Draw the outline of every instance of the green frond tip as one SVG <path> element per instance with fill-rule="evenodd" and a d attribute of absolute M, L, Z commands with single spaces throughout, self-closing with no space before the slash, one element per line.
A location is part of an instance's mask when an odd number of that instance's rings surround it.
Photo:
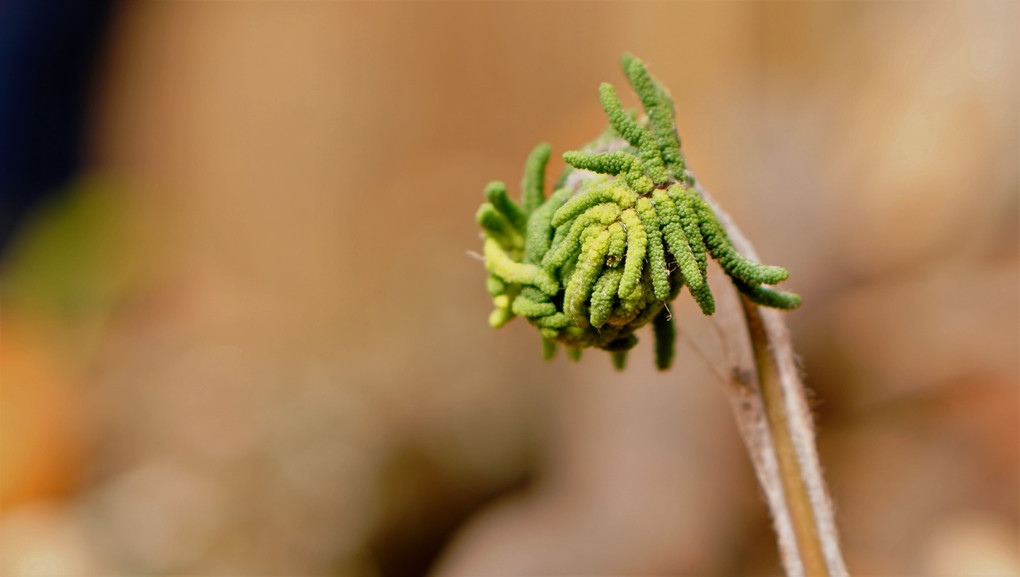
<path fill-rule="evenodd" d="M 600 97 L 604 111 L 612 128 L 635 148 L 640 146 L 644 131 L 630 115 L 625 112 L 613 86 L 608 83 L 602 83 L 599 89 Z"/>
<path fill-rule="evenodd" d="M 517 204 L 509 198 L 505 184 L 498 181 L 493 181 L 485 188 L 485 195 L 491 205 L 518 231 L 523 232 L 526 222 L 527 217 Z"/>
<path fill-rule="evenodd" d="M 545 202 L 545 178 L 547 164 L 551 154 L 551 147 L 546 143 L 540 143 L 531 153 L 527 159 L 521 185 L 523 211 L 530 214 Z"/>
<path fill-rule="evenodd" d="M 736 288 L 753 302 L 760 305 L 781 310 L 793 310 L 800 306 L 801 302 L 801 298 L 795 293 L 774 290 L 763 286 L 757 286 L 748 284 L 736 278 L 732 278 L 733 282 Z"/>
<path fill-rule="evenodd" d="M 510 224 L 504 216 L 490 203 L 484 203 L 479 208 L 476 214 L 476 221 L 487 232 L 496 236 L 506 237 L 512 233 Z"/>
<path fill-rule="evenodd" d="M 600 96 L 604 110 L 612 128 L 616 131 L 635 148 L 638 149 L 640 163 L 645 173 L 656 184 L 666 184 L 670 178 L 663 161 L 662 154 L 652 133 L 640 125 L 624 110 L 612 85 L 604 82 L 600 88 Z"/>
<path fill-rule="evenodd" d="M 543 359 L 547 361 L 552 360 L 555 356 L 557 349 L 556 343 L 543 336 L 541 337 L 542 351 L 542 355 Z"/>
<path fill-rule="evenodd" d="M 624 225 L 619 221 L 611 224 L 608 229 L 611 235 L 609 247 L 606 255 L 605 262 L 605 267 L 616 267 L 624 260 L 624 253 L 627 247 L 627 234 Z"/>
<path fill-rule="evenodd" d="M 648 236 L 639 216 L 634 209 L 626 209 L 621 214 L 621 220 L 626 229 L 625 241 L 627 250 L 623 273 L 618 285 L 618 295 L 622 298 L 632 293 L 641 279 L 648 242 Z"/>
<path fill-rule="evenodd" d="M 683 157 L 680 150 L 681 144 L 676 130 L 674 104 L 666 89 L 651 77 L 642 61 L 626 53 L 621 60 L 622 67 L 636 93 L 637 93 L 648 116 L 650 129 L 661 153 L 662 160 L 674 178 L 683 179 L 684 167 Z"/>
<path fill-rule="evenodd" d="M 550 316 L 556 312 L 556 306 L 550 302 L 539 302 L 526 297 L 522 295 L 515 298 L 512 304 L 512 312 L 519 316 L 527 318 L 537 318 Z"/>
<path fill-rule="evenodd" d="M 695 292 L 705 285 L 706 280 L 698 265 L 700 264 L 691 247 L 687 236 L 681 225 L 679 216 L 672 200 L 664 191 L 658 189 L 653 192 L 653 201 L 662 226 L 662 233 L 670 252 L 678 264 L 688 286 Z"/>
<path fill-rule="evenodd" d="M 751 285 L 774 285 L 787 279 L 789 275 L 787 270 L 781 267 L 760 264 L 748 259 L 737 252 L 712 208 L 699 196 L 694 193 L 691 197 L 698 213 L 698 221 L 709 252 L 712 256 L 729 275 Z"/>
<path fill-rule="evenodd" d="M 671 367 L 675 354 L 675 348 L 676 332 L 669 309 L 664 306 L 657 314 L 653 322 L 653 326 L 655 338 L 655 360 L 657 368 L 661 371 L 667 370 Z"/>
<path fill-rule="evenodd" d="M 644 167 L 638 158 L 626 152 L 612 152 L 598 153 L 578 151 L 570 151 L 563 154 L 564 161 L 574 168 L 623 178 L 634 191 L 639 194 L 648 194 L 656 184 L 645 173 Z"/>
<path fill-rule="evenodd" d="M 541 329 L 560 329 L 565 328 L 570 325 L 570 320 L 563 312 L 557 312 L 552 315 L 547 316 L 537 320 L 536 325 Z"/>
<path fill-rule="evenodd" d="M 702 287 L 691 291 L 692 296 L 705 316 L 710 316 L 714 314 L 715 310 L 715 304 L 714 297 L 707 283 Z"/>
<path fill-rule="evenodd" d="M 621 56 L 620 62 L 621 66 L 625 73 L 628 71 L 631 64 L 636 58 L 632 53 L 628 52 L 624 52 Z"/>
<path fill-rule="evenodd" d="M 560 189 L 539 207 L 532 211 L 527 224 L 525 244 L 525 263 L 539 264 L 551 248 L 554 235 L 554 229 L 552 224 L 553 216 L 557 211 L 571 197 L 571 191 L 567 189 Z"/>
<path fill-rule="evenodd" d="M 611 233 L 607 228 L 585 243 L 582 249 L 583 255 L 576 270 L 565 287 L 564 305 L 564 312 L 579 326 L 585 327 L 588 323 L 587 304 L 591 298 L 592 288 L 602 271 L 611 240 Z"/>
<path fill-rule="evenodd" d="M 626 362 L 628 354 L 628 351 L 619 351 L 615 352 L 612 352 L 611 355 L 614 368 L 618 371 L 623 371 L 626 366 Z"/>
<path fill-rule="evenodd" d="M 501 308 L 495 308 L 490 314 L 488 321 L 489 325 L 493 328 L 500 328 L 514 318 L 513 314 L 509 309 Z"/>
<path fill-rule="evenodd" d="M 496 240 L 489 238 L 485 240 L 484 250 L 485 264 L 490 273 L 498 277 L 504 282 L 512 284 L 526 284 L 536 286 L 547 294 L 552 295 L 559 291 L 559 286 L 549 273 L 535 265 L 527 265 L 516 262 L 508 256 Z"/>
<path fill-rule="evenodd" d="M 493 275 L 489 275 L 486 280 L 487 293 L 494 297 L 504 294 L 507 288 L 505 283 L 497 277 Z"/>
<path fill-rule="evenodd" d="M 589 313 L 590 324 L 597 329 L 603 328 L 613 311 L 615 294 L 623 274 L 621 269 L 617 268 L 608 271 L 598 278 L 592 291 Z"/>
<path fill-rule="evenodd" d="M 611 152 L 601 153 L 577 151 L 568 151 L 563 154 L 564 161 L 575 168 L 614 176 L 626 173 L 633 169 L 640 170 L 639 160 L 626 152 Z"/>
<path fill-rule="evenodd" d="M 582 349 L 578 348 L 567 347 L 566 349 L 568 358 L 572 361 L 577 362 L 581 360 L 582 354 Z"/>
<path fill-rule="evenodd" d="M 569 221 L 574 220 L 589 209 L 603 203 L 614 203 L 621 209 L 626 209 L 634 206 L 638 198 L 637 194 L 620 184 L 613 181 L 602 186 L 595 187 L 570 199 L 557 209 L 552 218 L 551 223 L 552 227 L 560 227 Z"/>
<path fill-rule="evenodd" d="M 683 189 L 682 193 L 675 195 L 673 199 L 680 221 L 681 225 L 688 240 L 690 248 L 698 263 L 700 274 L 707 279 L 707 252 L 699 222 L 699 213 L 696 208 L 695 201 L 701 198 L 692 189 Z"/>
<path fill-rule="evenodd" d="M 607 226 L 616 220 L 621 212 L 618 205 L 611 203 L 604 203 L 595 206 L 585 212 L 569 224 L 569 233 L 555 250 L 550 250 L 543 259 L 542 266 L 547 269 L 558 268 L 571 261 L 576 265 L 575 257 L 578 253 L 584 240 L 582 235 L 587 231 L 594 232 L 593 226 Z"/>
<path fill-rule="evenodd" d="M 636 210 L 641 221 L 642 226 L 647 236 L 648 271 L 651 278 L 656 300 L 665 301 L 670 293 L 670 277 L 665 260 L 660 228 L 661 224 L 652 200 L 646 197 L 640 199 L 636 204 Z M 620 292 L 621 298 L 626 298 L 626 293 Z"/>

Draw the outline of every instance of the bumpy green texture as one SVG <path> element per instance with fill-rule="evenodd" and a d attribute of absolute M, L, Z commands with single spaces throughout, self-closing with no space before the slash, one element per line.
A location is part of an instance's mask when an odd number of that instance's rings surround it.
<path fill-rule="evenodd" d="M 603 84 L 598 91 L 611 128 L 581 150 L 562 155 L 568 166 L 553 194 L 547 200 L 543 184 L 550 151 L 548 144 L 539 144 L 526 161 L 520 204 L 509 198 L 504 183 L 492 182 L 485 188 L 486 201 L 475 217 L 485 232 L 484 252 L 488 289 L 495 307 L 488 321 L 497 329 L 519 315 L 539 329 L 545 359 L 554 357 L 557 342 L 566 347 L 569 359 L 578 360 L 583 348 L 597 348 L 610 352 L 618 370 L 625 366 L 627 352 L 638 342 L 633 332 L 650 323 L 654 324 L 656 366 L 663 371 L 673 363 L 676 330 L 668 306 L 686 285 L 705 316 L 715 313 L 715 302 L 707 282 L 707 257 L 715 259 L 741 293 L 760 305 L 781 309 L 794 309 L 801 303 L 798 295 L 767 288 L 788 278 L 786 269 L 756 263 L 736 251 L 711 206 L 695 191 L 693 178 L 684 166 L 671 98 L 637 58 L 626 54 L 622 60 L 623 70 L 640 99 L 647 117 L 641 118 L 623 108 L 612 85 Z"/>

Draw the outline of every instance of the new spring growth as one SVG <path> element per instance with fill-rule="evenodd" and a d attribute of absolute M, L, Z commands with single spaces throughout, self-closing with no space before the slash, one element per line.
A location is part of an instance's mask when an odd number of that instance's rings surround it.
<path fill-rule="evenodd" d="M 641 60 L 625 54 L 621 64 L 645 111 L 644 118 L 624 109 L 612 84 L 602 84 L 598 90 L 609 124 L 608 132 L 579 150 L 562 155 L 568 166 L 560 181 L 560 188 L 547 197 L 543 186 L 551 148 L 544 143 L 535 148 L 525 164 L 520 203 L 511 199 L 503 182 L 492 182 L 485 188 L 486 201 L 476 215 L 485 235 L 484 253 L 488 290 L 495 305 L 488 322 L 497 329 L 519 315 L 540 330 L 545 358 L 554 356 L 557 342 L 567 347 L 568 357 L 577 360 L 583 348 L 596 348 L 611 352 L 615 367 L 623 368 L 627 353 L 637 342 L 634 332 L 651 322 L 654 330 L 656 364 L 661 371 L 670 367 L 674 353 L 675 327 L 668 307 L 685 285 L 705 316 L 714 314 L 715 303 L 707 281 L 707 258 L 713 258 L 731 279 L 737 289 L 758 305 L 791 310 L 801 303 L 797 295 L 768 288 L 788 278 L 785 268 L 754 263 L 735 250 L 711 206 L 696 192 L 692 175 L 687 171 L 675 125 L 674 106 L 669 94 L 647 71 Z"/>

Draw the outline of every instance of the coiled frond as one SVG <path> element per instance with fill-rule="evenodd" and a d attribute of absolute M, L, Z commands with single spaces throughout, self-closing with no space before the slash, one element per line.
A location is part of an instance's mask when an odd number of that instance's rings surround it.
<path fill-rule="evenodd" d="M 576 360 L 583 348 L 599 348 L 612 353 L 614 365 L 623 368 L 627 353 L 637 342 L 634 331 L 652 322 L 656 341 L 656 366 L 668 369 L 674 356 L 675 327 L 667 306 L 686 285 L 705 316 L 715 313 L 715 302 L 707 281 L 707 258 L 715 260 L 743 294 L 760 305 L 783 309 L 797 308 L 801 301 L 797 295 L 767 288 L 788 278 L 786 269 L 757 263 L 736 252 L 711 206 L 697 193 L 681 152 L 672 99 L 638 59 L 625 54 L 621 64 L 647 115 L 641 119 L 624 109 L 612 84 L 602 84 L 598 90 L 612 133 L 579 150 L 562 155 L 569 169 L 559 181 L 564 185 L 546 199 L 544 183 L 550 148 L 546 143 L 536 147 L 525 164 L 520 205 L 509 198 L 504 183 L 492 182 L 485 188 L 486 201 L 476 215 L 485 233 L 485 264 L 490 275 L 486 285 L 495 306 L 489 322 L 498 328 L 516 316 L 524 317 L 541 331 L 544 358 L 553 358 L 556 342 L 567 346 L 569 358 Z M 584 172 L 569 178 L 570 171 Z"/>

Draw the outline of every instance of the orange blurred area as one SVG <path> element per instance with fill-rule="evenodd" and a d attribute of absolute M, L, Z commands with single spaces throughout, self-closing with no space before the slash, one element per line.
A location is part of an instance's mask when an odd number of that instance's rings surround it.
<path fill-rule="evenodd" d="M 682 328 L 676 367 L 656 374 L 646 335 L 621 374 L 601 352 L 543 363 L 537 334 L 521 320 L 491 331 L 483 267 L 467 253 L 482 250 L 475 214 L 486 182 L 503 179 L 515 195 L 525 156 L 541 140 L 553 145 L 550 184 L 564 165 L 557 156 L 600 134 L 605 122 L 596 91 L 603 80 L 615 84 L 628 107 L 638 105 L 617 65 L 624 50 L 638 54 L 673 95 L 685 154 L 700 180 L 735 218 L 767 262 L 787 267 L 804 306 L 787 315 L 815 407 L 820 449 L 850 572 L 859 575 L 1020 575 L 1020 48 L 1018 3 L 497 3 L 155 2 L 118 4 L 90 110 L 88 169 L 24 221 L 0 264 L 0 575 L 738 575 L 781 574 L 768 514 L 719 383 L 738 356 L 685 294 L 673 310 Z"/>
<path fill-rule="evenodd" d="M 8 510 L 26 502 L 67 497 L 76 486 L 84 452 L 78 401 L 79 394 L 52 346 L 53 334 L 47 334 L 40 319 L 4 315 L 2 320 L 3 344 L 0 348 L 0 364 L 3 368 L 3 385 L 0 389 L 0 472 L 0 506 Z"/>

